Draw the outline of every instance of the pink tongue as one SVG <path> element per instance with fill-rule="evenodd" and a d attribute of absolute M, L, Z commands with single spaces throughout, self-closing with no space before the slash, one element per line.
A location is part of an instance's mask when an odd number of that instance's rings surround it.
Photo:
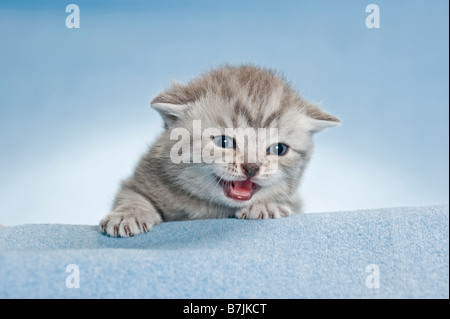
<path fill-rule="evenodd" d="M 252 190 L 253 184 L 254 183 L 249 180 L 244 180 L 246 181 L 236 181 L 235 180 L 233 189 L 239 192 L 251 192 Z"/>
<path fill-rule="evenodd" d="M 234 186 L 230 184 L 229 190 L 229 194 L 232 198 L 236 199 L 247 200 L 251 198 L 253 190 L 253 184 L 254 183 L 249 180 L 244 180 L 246 181 L 234 181 Z"/>

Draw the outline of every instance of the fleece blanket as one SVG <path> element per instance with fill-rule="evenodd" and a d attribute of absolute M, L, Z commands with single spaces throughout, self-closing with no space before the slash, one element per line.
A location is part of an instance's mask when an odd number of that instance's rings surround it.
<path fill-rule="evenodd" d="M 97 226 L 81 225 L 34 224 L 0 228 L 0 298 L 401 298 L 449 298 L 449 223 L 448 206 L 433 207 L 382 209 L 376 210 L 295 215 L 291 217 L 273 220 L 253 220 L 221 219 L 162 223 L 149 233 L 129 238 L 112 238 L 100 233 Z"/>

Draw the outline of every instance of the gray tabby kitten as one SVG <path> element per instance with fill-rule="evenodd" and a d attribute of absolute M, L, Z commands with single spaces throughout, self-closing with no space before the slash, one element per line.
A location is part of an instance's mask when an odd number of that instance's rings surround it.
<path fill-rule="evenodd" d="M 263 219 L 284 217 L 301 211 L 301 204 L 298 193 L 300 179 L 313 151 L 312 135 L 327 127 L 339 125 L 339 120 L 303 100 L 277 72 L 249 65 L 233 66 L 228 65 L 210 71 L 185 85 L 177 83 L 152 100 L 151 106 L 160 113 L 164 121 L 164 130 L 155 143 L 141 159 L 132 176 L 123 182 L 114 202 L 112 212 L 100 222 L 101 230 L 112 236 L 126 237 L 149 231 L 152 227 L 164 221 L 232 217 L 252 219 Z M 194 163 L 192 159 L 196 154 L 192 146 L 196 120 L 200 120 L 201 128 L 215 128 L 216 135 L 204 134 L 200 137 L 202 148 L 206 147 L 214 153 L 212 157 L 231 155 L 232 161 Z M 277 128 L 277 137 L 269 143 L 252 143 L 237 130 L 230 136 L 225 134 L 226 128 Z M 190 133 L 190 138 L 184 140 L 170 135 L 178 128 Z M 246 151 L 251 148 L 262 154 L 256 161 L 250 161 Z M 173 161 L 173 147 L 179 149 L 175 155 L 187 155 L 188 161 Z"/>

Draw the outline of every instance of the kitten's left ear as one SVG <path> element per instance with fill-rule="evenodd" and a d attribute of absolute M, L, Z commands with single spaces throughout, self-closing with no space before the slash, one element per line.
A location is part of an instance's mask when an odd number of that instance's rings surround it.
<path fill-rule="evenodd" d="M 307 118 L 306 122 L 307 130 L 313 133 L 315 133 L 329 127 L 340 126 L 341 124 L 339 119 L 321 110 L 315 105 L 310 105 L 306 111 L 306 118 Z"/>

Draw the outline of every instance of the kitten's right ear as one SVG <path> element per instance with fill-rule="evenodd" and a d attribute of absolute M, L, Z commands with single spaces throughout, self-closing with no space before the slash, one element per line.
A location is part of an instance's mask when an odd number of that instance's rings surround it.
<path fill-rule="evenodd" d="M 171 87 L 168 90 L 164 91 L 152 100 L 150 104 L 152 108 L 158 111 L 163 119 L 166 127 L 170 126 L 178 119 L 183 117 L 185 112 L 188 107 L 187 103 L 191 100 L 187 97 L 189 97 L 187 93 L 187 87 L 180 83 L 173 82 Z"/>
<path fill-rule="evenodd" d="M 179 118 L 183 116 L 184 112 L 187 108 L 188 106 L 185 104 L 176 104 L 161 102 L 158 101 L 158 97 L 151 102 L 151 107 L 159 112 L 164 121 L 166 127 L 170 126 L 174 122 Z"/>

